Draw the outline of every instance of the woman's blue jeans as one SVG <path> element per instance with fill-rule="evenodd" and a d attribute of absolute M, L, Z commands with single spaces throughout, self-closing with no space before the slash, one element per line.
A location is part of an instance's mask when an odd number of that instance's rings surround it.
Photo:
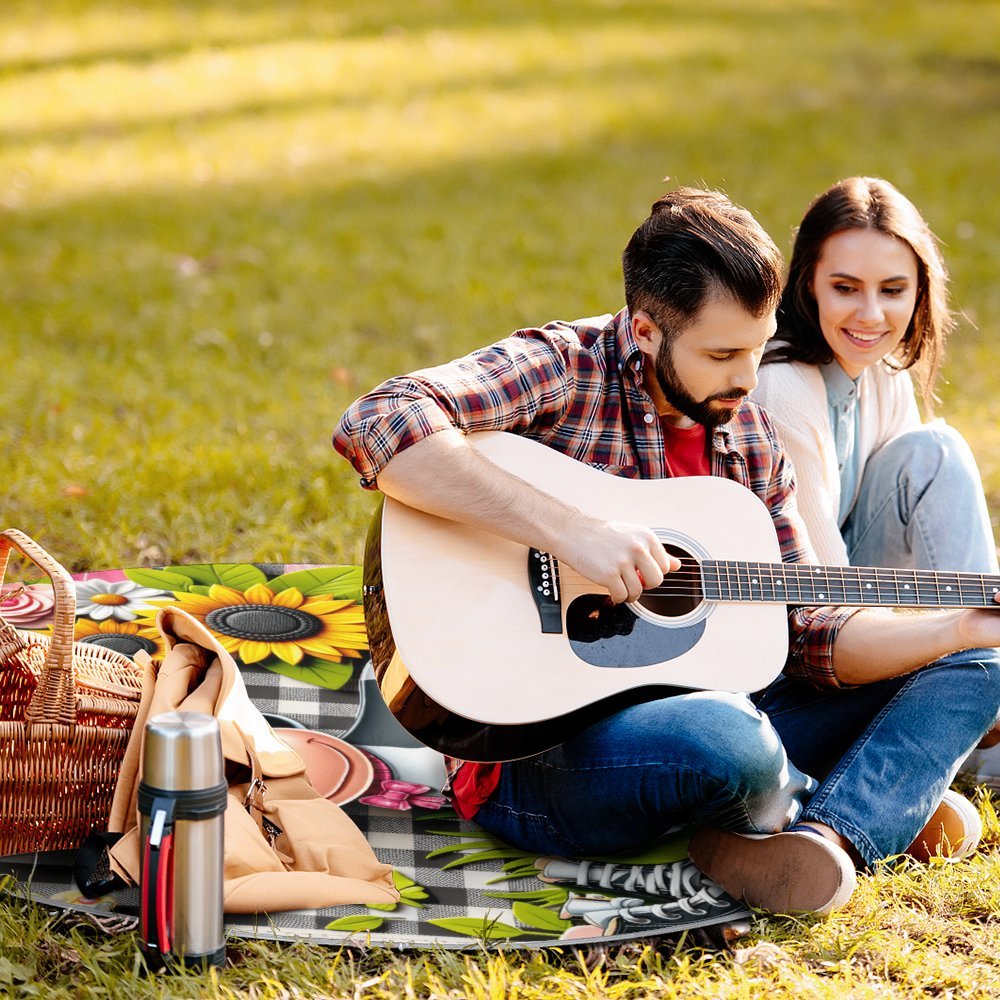
<path fill-rule="evenodd" d="M 866 464 L 855 504 L 841 529 L 852 565 L 958 571 L 992 574 L 998 573 L 997 553 L 978 469 L 970 449 L 960 434 L 940 420 L 894 438 L 871 456 Z"/>
<path fill-rule="evenodd" d="M 499 787 L 476 815 L 477 824 L 525 850 L 574 857 L 638 851 L 681 823 L 705 823 L 742 832 L 777 832 L 801 817 L 826 823 L 849 839 L 867 864 L 904 851 L 929 818 L 964 757 L 991 725 L 1000 701 L 1000 657 L 995 650 L 972 650 L 955 654 L 904 677 L 848 689 L 821 690 L 782 677 L 755 698 L 726 693 L 684 693 L 634 706 L 598 723 L 557 748 L 504 766 Z"/>

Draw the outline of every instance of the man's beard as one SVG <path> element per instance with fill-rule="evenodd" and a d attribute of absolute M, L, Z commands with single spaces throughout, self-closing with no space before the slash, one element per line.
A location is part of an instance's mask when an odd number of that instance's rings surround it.
<path fill-rule="evenodd" d="M 748 393 L 740 389 L 714 394 L 701 401 L 694 399 L 680 381 L 672 360 L 672 345 L 664 338 L 661 342 L 654 364 L 655 375 L 660 388 L 668 403 L 686 416 L 709 429 L 713 429 L 731 420 L 738 410 L 729 407 L 719 408 L 712 406 L 713 402 L 719 400 L 742 400 Z"/>

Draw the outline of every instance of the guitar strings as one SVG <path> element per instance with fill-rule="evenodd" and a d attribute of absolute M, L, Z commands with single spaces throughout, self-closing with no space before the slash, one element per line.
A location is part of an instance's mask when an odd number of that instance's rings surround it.
<path fill-rule="evenodd" d="M 757 586 L 757 594 L 763 597 L 762 588 L 770 588 L 772 597 L 784 595 L 775 594 L 775 588 L 787 585 L 799 591 L 786 603 L 793 603 L 796 597 L 801 600 L 803 584 L 807 584 L 811 592 L 821 587 L 834 593 L 819 596 L 831 604 L 851 601 L 852 595 L 846 591 L 852 588 L 857 591 L 856 597 L 874 596 L 881 600 L 881 589 L 895 591 L 896 598 L 901 597 L 900 584 L 906 589 L 912 584 L 919 589 L 912 594 L 917 603 L 933 604 L 923 587 L 937 589 L 939 602 L 943 597 L 942 588 L 952 597 L 985 602 L 983 606 L 993 606 L 992 594 L 1000 593 L 1000 576 L 872 567 L 820 567 L 810 564 L 711 562 L 700 564 L 686 560 L 680 569 L 666 574 L 662 585 L 644 590 L 644 595 L 658 597 L 702 597 L 706 588 L 724 588 L 742 598 L 744 590 L 752 591 Z M 707 580 L 704 570 L 715 575 L 715 579 Z M 578 589 L 564 583 L 563 590 Z"/>
<path fill-rule="evenodd" d="M 795 592 L 793 587 L 786 594 L 775 588 L 769 592 L 741 593 L 739 587 L 731 587 L 721 594 L 706 594 L 698 581 L 689 586 L 655 588 L 643 591 L 642 597 L 679 598 L 717 603 L 731 601 L 752 601 L 796 605 L 923 607 L 928 608 L 956 606 L 992 609 L 997 606 L 991 595 L 983 596 L 981 592 L 966 592 L 956 591 L 948 595 L 951 600 L 931 595 L 915 595 L 913 600 L 892 599 L 889 595 L 882 596 L 873 591 L 851 593 L 833 590 L 829 593 L 810 595 Z M 563 592 L 568 598 L 594 593 L 591 585 L 563 586 Z"/>

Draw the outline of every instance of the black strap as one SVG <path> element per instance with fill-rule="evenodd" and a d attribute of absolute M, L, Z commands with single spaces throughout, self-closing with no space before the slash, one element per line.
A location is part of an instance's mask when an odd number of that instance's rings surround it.
<path fill-rule="evenodd" d="M 127 883 L 111 870 L 109 850 L 120 838 L 123 834 L 94 830 L 86 838 L 75 853 L 73 873 L 74 880 L 81 893 L 89 900 L 127 887 Z"/>

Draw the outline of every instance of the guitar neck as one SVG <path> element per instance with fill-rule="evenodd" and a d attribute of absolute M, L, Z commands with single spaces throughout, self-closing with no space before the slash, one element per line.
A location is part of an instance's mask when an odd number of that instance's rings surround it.
<path fill-rule="evenodd" d="M 701 583 L 705 599 L 717 601 L 750 601 L 799 605 L 836 605 L 857 606 L 998 608 L 994 598 L 1000 590 L 1000 576 L 980 574 L 885 568 L 705 560 L 701 564 Z"/>

